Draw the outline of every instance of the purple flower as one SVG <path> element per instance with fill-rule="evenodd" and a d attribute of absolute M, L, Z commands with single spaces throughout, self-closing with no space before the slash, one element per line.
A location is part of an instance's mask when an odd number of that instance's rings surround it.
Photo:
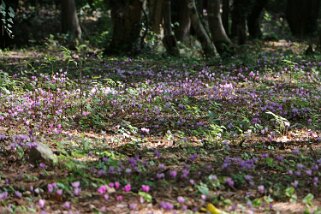
<path fill-rule="evenodd" d="M 182 176 L 180 177 L 184 178 L 187 178 L 188 177 L 190 172 L 188 168 L 187 170 L 186 168 L 182 170 Z"/>
<path fill-rule="evenodd" d="M 1 193 L 0 194 L 0 201 L 1 201 L 5 200 L 8 196 L 8 192 L 3 192 Z"/>
<path fill-rule="evenodd" d="M 294 188 L 297 188 L 299 184 L 299 183 L 296 179 L 295 181 L 291 183 Z"/>
<path fill-rule="evenodd" d="M 143 192 L 149 192 L 150 190 L 150 186 L 148 185 L 142 185 L 141 188 Z"/>
<path fill-rule="evenodd" d="M 15 191 L 15 196 L 19 198 L 23 197 L 22 196 L 22 193 L 18 191 Z"/>
<path fill-rule="evenodd" d="M 107 192 L 107 186 L 105 185 L 103 185 L 99 187 L 97 191 L 99 192 L 97 193 L 104 194 Z"/>
<path fill-rule="evenodd" d="M 123 200 L 123 196 L 121 195 L 117 195 L 116 198 L 117 201 L 122 201 Z"/>
<path fill-rule="evenodd" d="M 81 191 L 81 188 L 74 188 L 74 192 L 73 190 L 75 196 L 79 196 Z"/>
<path fill-rule="evenodd" d="M 108 194 L 104 194 L 104 199 L 107 201 L 109 199 L 109 195 Z"/>
<path fill-rule="evenodd" d="M 128 192 L 132 191 L 131 190 L 131 186 L 132 185 L 128 184 L 123 187 L 123 191 Z"/>
<path fill-rule="evenodd" d="M 71 203 L 68 201 L 67 201 L 63 204 L 63 208 L 66 209 L 70 209 L 71 207 Z"/>
<path fill-rule="evenodd" d="M 120 183 L 116 181 L 115 183 L 114 181 L 114 185 L 115 189 L 119 189 L 120 187 Z"/>
<path fill-rule="evenodd" d="M 177 171 L 175 170 L 171 170 L 169 173 L 169 175 L 173 178 L 175 178 L 177 175 Z"/>
<path fill-rule="evenodd" d="M 151 129 L 145 128 L 141 128 L 141 132 L 144 134 L 149 134 L 150 130 Z"/>
<path fill-rule="evenodd" d="M 192 161 L 195 161 L 197 159 L 198 155 L 196 154 L 192 154 L 189 159 Z"/>
<path fill-rule="evenodd" d="M 160 154 L 159 150 L 155 150 L 154 153 L 154 154 L 156 158 L 160 158 L 161 154 Z"/>
<path fill-rule="evenodd" d="M 58 189 L 56 192 L 57 194 L 61 196 L 63 194 L 63 190 L 62 189 Z"/>
<path fill-rule="evenodd" d="M 265 192 L 265 187 L 263 185 L 259 185 L 258 187 L 258 191 L 261 195 L 262 194 Z"/>
<path fill-rule="evenodd" d="M 226 179 L 225 177 L 225 182 L 228 186 L 232 188 L 233 186 L 234 188 L 234 182 L 232 178 L 228 177 Z"/>
<path fill-rule="evenodd" d="M 42 210 L 45 206 L 46 201 L 44 199 L 40 199 L 38 202 L 38 205 Z"/>
<path fill-rule="evenodd" d="M 308 176 L 312 176 L 312 171 L 313 170 L 309 169 L 305 171 Z"/>
<path fill-rule="evenodd" d="M 47 168 L 46 164 L 44 163 L 40 163 L 39 166 L 39 168 L 43 169 Z"/>
<path fill-rule="evenodd" d="M 161 203 L 160 201 L 160 207 L 168 211 L 173 209 L 174 207 L 174 205 L 169 202 L 162 201 Z"/>
<path fill-rule="evenodd" d="M 163 179 L 165 177 L 164 173 L 157 173 L 156 176 L 158 179 Z"/>
<path fill-rule="evenodd" d="M 72 187 L 75 188 L 81 187 L 80 186 L 80 182 L 78 181 L 76 181 L 72 183 Z"/>
<path fill-rule="evenodd" d="M 178 196 L 177 199 L 178 203 L 182 203 L 181 204 L 185 202 L 185 198 L 181 196 Z"/>
<path fill-rule="evenodd" d="M 52 184 L 48 184 L 47 187 L 49 193 L 52 193 L 54 189 L 55 187 L 56 189 L 56 183 L 50 183 Z"/>
<path fill-rule="evenodd" d="M 317 178 L 319 177 L 314 177 L 313 180 L 313 184 L 314 186 L 318 186 L 319 179 Z"/>
<path fill-rule="evenodd" d="M 133 203 L 129 204 L 129 209 L 132 210 L 136 210 L 137 208 L 137 204 L 136 203 Z"/>

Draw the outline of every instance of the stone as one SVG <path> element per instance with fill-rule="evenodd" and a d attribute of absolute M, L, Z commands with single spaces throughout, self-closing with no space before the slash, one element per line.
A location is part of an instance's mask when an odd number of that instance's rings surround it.
<path fill-rule="evenodd" d="M 28 156 L 29 156 L 29 160 L 32 164 L 43 163 L 50 165 L 55 165 L 58 163 L 58 159 L 57 157 L 52 151 L 49 146 L 46 145 L 41 143 L 37 143 L 37 146 L 30 149 Z"/>

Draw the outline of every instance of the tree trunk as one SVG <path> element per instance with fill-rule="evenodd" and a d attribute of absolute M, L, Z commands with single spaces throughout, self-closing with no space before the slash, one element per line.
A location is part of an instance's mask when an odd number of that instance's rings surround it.
<path fill-rule="evenodd" d="M 217 50 L 220 55 L 230 52 L 230 50 L 231 42 L 226 33 L 222 22 L 220 10 L 221 4 L 220 5 L 220 0 L 211 0 L 209 1 L 208 10 L 208 16 L 209 26 L 212 36 L 212 40 Z"/>
<path fill-rule="evenodd" d="M 205 56 L 208 57 L 213 57 L 215 54 L 215 48 L 207 32 L 200 19 L 197 9 L 196 10 L 195 0 L 186 0 L 190 13 L 190 15 L 192 26 L 195 31 L 196 35 L 202 46 L 203 51 Z"/>
<path fill-rule="evenodd" d="M 228 36 L 230 33 L 229 21 L 230 11 L 230 0 L 223 0 L 222 3 L 223 7 L 222 9 L 223 11 L 222 16 L 222 20 L 224 28 Z"/>
<path fill-rule="evenodd" d="M 287 20 L 291 31 L 293 35 L 297 37 L 302 38 L 305 36 L 309 36 L 313 34 L 317 28 L 317 20 L 319 12 L 320 4 L 320 0 L 288 0 L 287 2 L 286 17 Z"/>
<path fill-rule="evenodd" d="M 234 37 L 232 38 L 237 37 L 238 41 L 238 44 L 244 44 L 246 41 L 246 24 L 247 10 L 249 6 L 249 2 L 246 0 L 234 0 L 233 3 L 232 15 L 232 19 L 231 36 Z"/>
<path fill-rule="evenodd" d="M 70 34 L 71 38 L 74 39 L 81 39 L 81 33 L 82 35 L 81 29 L 78 18 L 76 10 L 76 7 L 75 0 L 62 0 L 61 3 L 61 20 L 62 32 Z"/>
<path fill-rule="evenodd" d="M 171 20 L 171 0 L 165 0 L 164 2 L 162 12 L 163 10 L 164 24 L 164 34 L 163 43 L 166 49 L 168 54 L 173 56 L 177 56 L 179 55 L 179 51 L 177 47 L 177 42 L 175 37 L 173 33 L 171 25 L 172 25 Z"/>
<path fill-rule="evenodd" d="M 120 53 L 134 54 L 138 52 L 140 48 L 139 39 L 140 38 L 141 24 L 143 6 L 143 2 L 140 0 L 110 0 L 111 11 L 112 25 L 113 25 L 112 30 L 112 37 L 111 41 L 109 45 L 105 51 L 106 54 L 122 54 Z"/>
<path fill-rule="evenodd" d="M 154 33 L 159 34 L 160 32 L 160 27 L 162 20 L 162 11 L 163 1 L 165 0 L 151 0 L 149 1 L 150 19 L 151 25 L 151 29 Z"/>
<path fill-rule="evenodd" d="M 256 0 L 253 5 L 252 9 L 247 18 L 247 24 L 249 32 L 251 38 L 260 38 L 262 37 L 262 33 L 260 27 L 260 20 L 262 12 L 264 8 L 268 2 L 268 0 Z"/>
<path fill-rule="evenodd" d="M 247 18 L 247 23 L 249 34 L 251 38 L 258 38 L 262 37 L 262 33 L 260 27 L 260 20 L 262 12 L 264 8 L 268 2 L 268 0 L 256 0 L 254 3 L 254 4 L 250 13 Z"/>
<path fill-rule="evenodd" d="M 191 20 L 189 16 L 189 10 L 186 3 L 185 4 L 185 0 L 176 0 L 172 1 L 172 18 L 174 23 L 177 22 L 179 26 L 175 26 L 174 29 L 175 35 L 178 41 L 185 41 L 189 34 L 191 25 Z"/>

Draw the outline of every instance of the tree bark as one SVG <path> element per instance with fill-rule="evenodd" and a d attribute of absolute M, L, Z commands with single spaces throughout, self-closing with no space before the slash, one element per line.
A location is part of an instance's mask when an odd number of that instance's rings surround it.
<path fill-rule="evenodd" d="M 179 26 L 175 26 L 174 29 L 175 35 L 178 41 L 185 41 L 188 36 L 190 32 L 191 24 L 191 20 L 189 14 L 189 10 L 186 3 L 185 4 L 185 0 L 176 0 L 172 1 L 172 18 L 174 23 L 177 22 Z"/>
<path fill-rule="evenodd" d="M 222 7 L 223 12 L 222 15 L 222 20 L 224 28 L 228 36 L 230 33 L 229 21 L 230 11 L 230 0 L 223 0 L 222 3 L 223 6 Z"/>
<path fill-rule="evenodd" d="M 162 20 L 162 15 L 163 1 L 165 0 L 150 0 L 149 3 L 150 17 L 151 29 L 154 33 L 159 34 L 160 32 L 160 27 Z"/>
<path fill-rule="evenodd" d="M 294 36 L 301 38 L 312 35 L 316 30 L 317 28 L 317 20 L 319 13 L 320 4 L 320 0 L 288 0 L 287 2 L 286 17 L 287 20 L 291 31 Z"/>
<path fill-rule="evenodd" d="M 250 13 L 247 18 L 247 23 L 249 34 L 251 38 L 260 38 L 262 37 L 262 33 L 260 27 L 260 20 L 262 12 L 264 8 L 268 2 L 268 0 L 256 0 L 254 3 L 254 4 Z"/>
<path fill-rule="evenodd" d="M 177 47 L 177 42 L 171 27 L 172 23 L 171 22 L 171 0 L 165 0 L 163 6 L 164 27 L 164 34 L 163 43 L 165 47 L 168 54 L 173 56 L 177 56 L 179 55 L 179 51 Z"/>
<path fill-rule="evenodd" d="M 75 0 L 62 0 L 61 3 L 61 20 L 62 32 L 70 34 L 72 39 L 81 39 L 82 33 L 77 14 Z"/>
<path fill-rule="evenodd" d="M 141 27 L 141 23 L 143 7 L 143 2 L 140 0 L 110 0 L 111 11 L 112 25 L 113 25 L 112 30 L 112 37 L 111 41 L 109 45 L 105 51 L 106 54 L 120 54 L 124 53 L 129 54 L 134 54 L 140 51 L 140 46 L 139 42 Z"/>
<path fill-rule="evenodd" d="M 212 36 L 212 40 L 217 50 L 220 55 L 230 52 L 230 50 L 231 42 L 226 33 L 222 22 L 220 10 L 221 5 L 220 0 L 211 0 L 209 1 L 208 10 L 208 16 L 209 26 Z"/>
<path fill-rule="evenodd" d="M 200 17 L 196 8 L 195 1 L 196 0 L 186 0 L 190 13 L 191 22 L 192 26 L 195 31 L 196 35 L 202 46 L 203 51 L 205 56 L 208 57 L 213 57 L 215 54 L 215 48 L 207 32 L 200 19 Z"/>
<path fill-rule="evenodd" d="M 232 15 L 232 19 L 231 36 L 234 37 L 232 38 L 237 37 L 238 41 L 238 44 L 244 44 L 246 41 L 246 22 L 247 12 L 249 5 L 248 1 L 246 0 L 234 0 L 233 3 Z"/>

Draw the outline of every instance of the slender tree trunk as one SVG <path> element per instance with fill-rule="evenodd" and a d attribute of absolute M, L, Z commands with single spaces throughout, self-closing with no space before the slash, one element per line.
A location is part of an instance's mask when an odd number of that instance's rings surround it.
<path fill-rule="evenodd" d="M 223 0 L 222 3 L 223 6 L 222 7 L 223 11 L 222 16 L 222 20 L 224 28 L 228 36 L 230 33 L 229 21 L 230 11 L 230 0 Z"/>
<path fill-rule="evenodd" d="M 179 55 L 179 51 L 177 47 L 177 43 L 176 39 L 172 30 L 171 15 L 171 0 L 165 0 L 164 3 L 163 8 L 164 26 L 164 34 L 163 43 L 166 49 L 168 54 L 173 56 L 177 56 Z"/>
<path fill-rule="evenodd" d="M 311 35 L 316 31 L 317 27 L 317 20 L 319 13 L 320 4 L 320 0 L 288 0 L 287 2 L 286 17 L 287 20 L 291 31 L 294 36 L 301 38 Z"/>
<path fill-rule="evenodd" d="M 200 19 L 197 9 L 196 10 L 195 0 L 186 0 L 186 2 L 190 11 L 190 14 L 192 26 L 195 31 L 196 35 L 202 46 L 203 51 L 205 56 L 208 57 L 213 57 L 215 54 L 215 48 L 207 32 Z"/>
<path fill-rule="evenodd" d="M 112 30 L 112 37 L 111 41 L 109 45 L 105 51 L 106 54 L 119 54 L 124 53 L 131 54 L 139 52 L 140 46 L 139 42 L 141 27 L 141 23 L 143 7 L 143 2 L 140 0 L 110 0 L 111 11 L 112 25 L 113 25 Z"/>
<path fill-rule="evenodd" d="M 81 29 L 78 18 L 76 10 L 76 7 L 75 0 L 62 0 L 61 3 L 61 20 L 62 32 L 64 33 L 68 33 L 71 35 L 72 39 L 81 39 L 82 34 Z"/>
<path fill-rule="evenodd" d="M 264 8 L 268 2 L 268 0 L 256 0 L 253 4 L 253 6 L 250 13 L 247 18 L 247 24 L 249 33 L 251 38 L 258 38 L 262 37 L 262 33 L 260 27 L 260 20 L 262 12 Z"/>
<path fill-rule="evenodd" d="M 230 51 L 231 42 L 226 33 L 222 22 L 220 10 L 221 4 L 220 5 L 220 0 L 211 0 L 209 1 L 208 10 L 208 14 L 209 26 L 212 36 L 212 40 L 219 54 L 221 55 Z"/>
<path fill-rule="evenodd" d="M 174 29 L 175 35 L 178 41 L 185 41 L 189 34 L 191 25 L 191 20 L 189 14 L 189 10 L 186 3 L 185 4 L 185 0 L 176 0 L 172 1 L 172 18 L 174 23 L 177 22 L 179 26 L 175 26 Z"/>
<path fill-rule="evenodd" d="M 150 17 L 151 29 L 154 33 L 159 34 L 160 32 L 160 27 L 162 20 L 162 13 L 163 4 L 164 0 L 150 0 L 149 3 Z"/>
<path fill-rule="evenodd" d="M 249 2 L 246 0 L 234 0 L 233 2 L 232 19 L 231 36 L 234 37 L 232 38 L 237 37 L 238 41 L 238 44 L 244 44 L 246 41 L 246 25 L 247 9 L 249 6 Z"/>

